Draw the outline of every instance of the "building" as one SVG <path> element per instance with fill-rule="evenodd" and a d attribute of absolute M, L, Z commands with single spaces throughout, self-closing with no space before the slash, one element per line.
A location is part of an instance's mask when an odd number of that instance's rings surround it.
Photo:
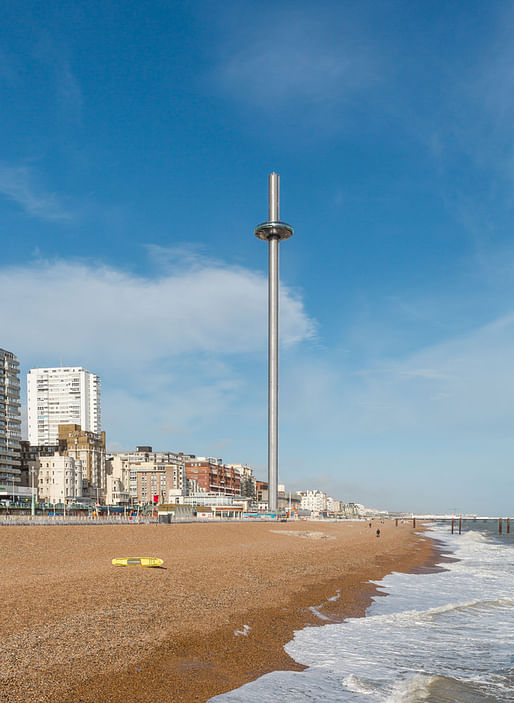
<path fill-rule="evenodd" d="M 82 465 L 81 461 L 72 457 L 57 454 L 53 456 L 44 456 L 39 459 L 38 482 L 38 500 L 50 504 L 64 504 L 73 502 L 81 499 L 83 494 L 82 485 L 83 487 Z"/>
<path fill-rule="evenodd" d="M 257 496 L 256 485 L 257 482 L 253 473 L 253 469 L 247 465 L 237 464 L 227 464 L 227 469 L 233 469 L 239 472 L 240 480 L 240 496 L 251 498 L 254 502 Z"/>
<path fill-rule="evenodd" d="M 18 492 L 17 488 L 21 483 L 20 449 L 21 433 L 20 393 L 19 370 L 19 363 L 17 357 L 12 352 L 0 349 L 0 496 L 9 497 L 15 499 Z"/>
<path fill-rule="evenodd" d="M 256 501 L 259 503 L 266 503 L 267 505 L 268 499 L 268 482 L 256 480 Z"/>
<path fill-rule="evenodd" d="M 147 467 L 152 466 L 174 465 L 183 468 L 185 460 L 189 460 L 194 459 L 194 455 L 187 455 L 180 452 L 161 452 L 153 451 L 152 446 L 137 446 L 135 451 L 117 452 L 109 454 L 106 472 L 107 476 L 111 475 L 115 478 L 120 479 L 120 487 L 123 492 L 128 491 L 131 500 L 135 502 L 138 496 L 137 481 L 137 472 L 139 468 L 143 466 Z M 192 487 L 186 482 L 183 488 L 187 491 Z"/>
<path fill-rule="evenodd" d="M 100 378 L 82 367 L 59 367 L 57 368 L 39 368 L 31 369 L 27 377 L 28 433 L 30 445 L 49 445 L 56 444 L 58 440 L 58 428 L 60 424 L 70 424 L 77 425 L 84 431 L 99 434 L 101 430 L 101 395 Z"/>
<path fill-rule="evenodd" d="M 236 496 L 220 494 L 219 492 L 208 493 L 204 492 L 197 492 L 187 496 L 176 496 L 174 502 L 172 502 L 166 507 L 169 512 L 173 510 L 173 505 L 179 505 L 190 506 L 196 513 L 197 518 L 224 518 L 242 518 L 244 513 L 247 513 L 252 503 L 251 498 L 244 498 Z"/>
<path fill-rule="evenodd" d="M 27 441 L 21 439 L 20 446 L 21 486 L 30 488 L 30 492 L 32 495 L 32 488 L 34 489 L 36 501 L 38 497 L 38 493 L 40 461 L 41 457 L 53 457 L 55 454 L 64 455 L 64 448 L 62 444 L 50 445 L 33 446 Z"/>
<path fill-rule="evenodd" d="M 76 459 L 80 459 L 82 463 L 83 478 L 92 492 L 92 496 L 97 498 L 105 492 L 106 482 L 105 459 L 106 461 L 105 432 L 96 433 L 84 430 L 77 424 L 58 424 L 58 442 L 65 454 Z"/>
<path fill-rule="evenodd" d="M 241 495 L 241 481 L 239 471 L 223 464 L 221 459 L 217 458 L 195 457 L 193 460 L 185 462 L 186 475 L 188 479 L 197 481 L 199 491 L 210 493 L 218 493 L 226 495 Z"/>
<path fill-rule="evenodd" d="M 125 505 L 130 504 L 131 499 L 130 484 L 130 462 L 117 455 L 111 455 L 106 461 L 106 482 L 105 503 L 108 505 Z M 137 494 L 137 478 L 134 472 L 134 499 Z"/>
<path fill-rule="evenodd" d="M 130 494 L 123 483 L 120 478 L 108 474 L 106 477 L 105 504 L 115 506 L 124 506 L 130 504 Z"/>
<path fill-rule="evenodd" d="M 167 464 L 143 463 L 136 468 L 136 484 L 137 502 L 142 505 L 165 503 L 173 502 L 173 497 L 177 495 L 187 495 L 187 489 L 186 473 L 184 465 L 176 464 Z"/>
<path fill-rule="evenodd" d="M 318 490 L 299 491 L 301 498 L 301 510 L 308 510 L 312 513 L 321 513 L 327 511 L 327 501 L 328 497 L 326 493 Z"/>
<path fill-rule="evenodd" d="M 343 510 L 343 505 L 342 501 L 334 499 L 335 498 L 329 497 L 327 499 L 327 511 L 329 512 L 338 513 L 338 514 L 342 512 Z"/>

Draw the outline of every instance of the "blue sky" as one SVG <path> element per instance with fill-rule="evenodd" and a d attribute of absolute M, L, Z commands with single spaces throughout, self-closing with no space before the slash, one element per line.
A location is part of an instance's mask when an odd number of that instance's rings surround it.
<path fill-rule="evenodd" d="M 180 2 L 89 2 L 5 2 L 0 27 L 0 346 L 18 354 L 24 374 L 31 366 L 82 364 L 102 377 L 104 426 L 112 449 L 145 444 L 252 464 L 263 478 L 266 472 L 266 300 L 267 250 L 253 235 L 254 226 L 267 218 L 267 174 L 274 169 L 282 175 L 282 217 L 296 228 L 294 238 L 282 244 L 280 480 L 293 490 L 319 487 L 341 498 L 392 509 L 512 514 L 514 447 L 514 249 L 512 242 L 514 162 L 514 9 L 511 2 Z"/>

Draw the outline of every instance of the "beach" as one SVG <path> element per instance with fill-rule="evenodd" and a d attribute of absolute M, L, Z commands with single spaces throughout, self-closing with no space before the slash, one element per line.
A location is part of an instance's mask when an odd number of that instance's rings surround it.
<path fill-rule="evenodd" d="M 3 527 L 0 531 L 2 562 L 0 585 L 2 599 L 0 697 L 1 701 L 58 701 L 74 703 L 106 700 L 116 703 L 152 701 L 206 701 L 209 697 L 235 688 L 272 670 L 302 669 L 282 648 L 296 630 L 363 614 L 377 590 L 370 580 L 379 580 L 389 573 L 427 569 L 435 560 L 434 545 L 408 523 L 396 527 L 394 521 L 354 522 L 298 522 L 118 525 L 28 526 Z M 112 557 L 152 556 L 165 560 L 162 569 L 112 567 Z"/>

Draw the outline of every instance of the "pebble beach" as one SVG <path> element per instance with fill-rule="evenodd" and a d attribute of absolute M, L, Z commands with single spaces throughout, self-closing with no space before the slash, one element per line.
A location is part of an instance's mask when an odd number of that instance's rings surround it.
<path fill-rule="evenodd" d="M 0 528 L 2 563 L 0 586 L 3 606 L 0 616 L 0 700 L 15 703 L 28 701 L 82 703 L 103 700 L 118 703 L 165 701 L 202 701 L 277 669 L 300 669 L 282 648 L 296 630 L 363 614 L 377 590 L 369 581 L 380 579 L 392 571 L 412 571 L 429 568 L 435 559 L 434 546 L 409 524 L 375 521 L 371 529 L 366 522 L 302 522 L 189 524 L 12 526 Z M 115 567 L 110 563 L 114 557 L 153 556 L 165 560 L 162 568 Z"/>

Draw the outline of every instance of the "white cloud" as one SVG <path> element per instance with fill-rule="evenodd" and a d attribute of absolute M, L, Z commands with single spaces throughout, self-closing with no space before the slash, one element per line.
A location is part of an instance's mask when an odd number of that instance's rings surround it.
<path fill-rule="evenodd" d="M 140 276 L 100 264 L 57 261 L 0 270 L 0 297 L 16 301 L 16 305 L 4 310 L 3 321 L 13 344 L 34 362 L 38 358 L 47 361 L 61 356 L 67 363 L 80 363 L 86 355 L 92 362 L 126 367 L 185 354 L 206 353 L 225 356 L 262 350 L 266 340 L 267 287 L 265 275 L 241 267 L 204 264 L 154 276 Z M 283 345 L 288 346 L 314 335 L 313 323 L 305 313 L 302 302 L 287 286 L 282 286 L 281 307 L 281 334 Z"/>
<path fill-rule="evenodd" d="M 219 422 L 224 412 L 233 405 L 244 404 L 243 396 L 247 380 L 237 367 L 250 358 L 264 364 L 267 333 L 267 283 L 265 275 L 251 270 L 196 258 L 156 275 L 142 276 L 92 262 L 42 261 L 29 266 L 0 269 L 0 298 L 14 302 L 2 312 L 2 337 L 0 345 L 16 353 L 24 367 L 80 364 L 101 375 L 104 389 L 103 415 L 110 440 L 128 444 L 147 443 L 149 436 L 162 435 L 168 446 L 176 446 L 178 435 L 190 435 L 192 425 L 197 433 L 190 441 L 198 442 L 199 428 Z M 305 312 L 301 299 L 285 286 L 281 288 L 281 336 L 285 349 L 314 336 L 314 324 Z"/>
<path fill-rule="evenodd" d="M 38 183 L 33 169 L 25 165 L 16 166 L 5 164 L 0 164 L 0 193 L 17 204 L 31 216 L 50 221 L 68 221 L 73 219 L 72 213 L 67 210 L 55 193 L 50 193 Z"/>
<path fill-rule="evenodd" d="M 298 9 L 293 13 L 279 10 L 268 13 L 265 22 L 259 15 L 253 18 L 250 33 L 231 32 L 224 44 L 225 52 L 218 65 L 215 75 L 221 86 L 234 98 L 256 104 L 268 112 L 283 108 L 291 108 L 291 101 L 307 103 L 312 105 L 338 102 L 357 91 L 361 92 L 378 79 L 379 63 L 361 32 L 357 39 L 351 19 L 336 22 L 337 27 L 318 13 L 309 13 Z"/>

